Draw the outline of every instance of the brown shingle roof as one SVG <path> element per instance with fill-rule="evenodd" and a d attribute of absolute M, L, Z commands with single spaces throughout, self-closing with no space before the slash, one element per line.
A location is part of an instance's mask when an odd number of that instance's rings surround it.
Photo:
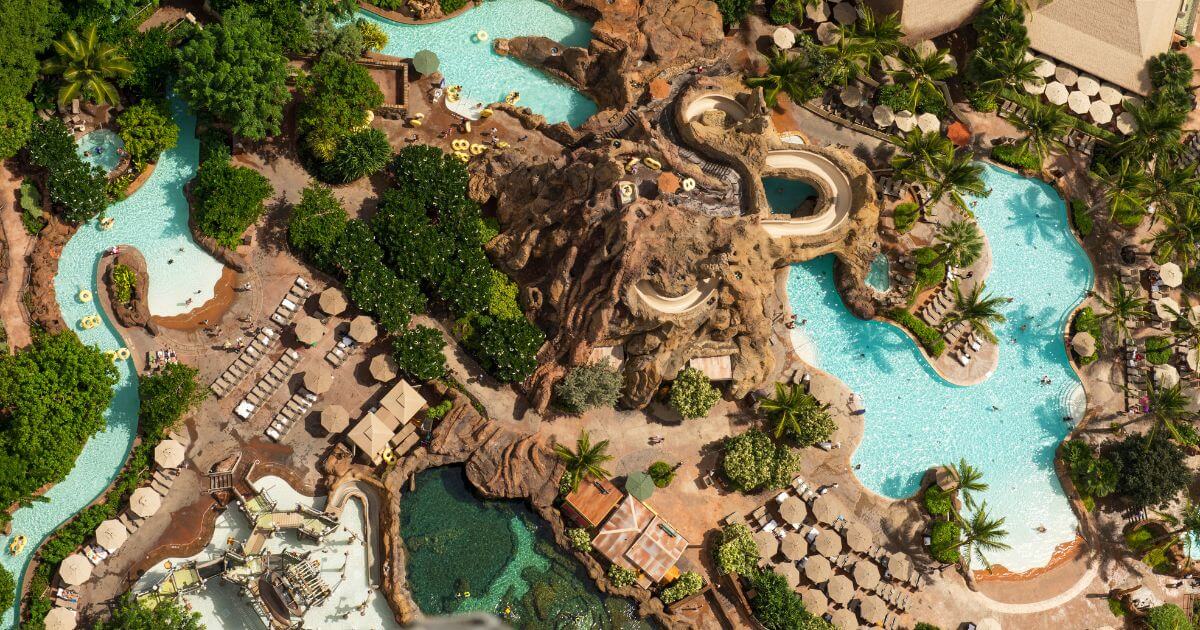
<path fill-rule="evenodd" d="M 596 527 L 605 519 L 621 499 L 624 494 L 606 479 L 596 479 L 592 477 L 588 477 L 579 483 L 578 488 L 567 495 L 563 501 L 590 527 Z"/>

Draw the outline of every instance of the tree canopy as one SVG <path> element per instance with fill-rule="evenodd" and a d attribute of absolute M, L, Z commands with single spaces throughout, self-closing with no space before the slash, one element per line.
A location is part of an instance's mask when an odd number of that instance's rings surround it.
<path fill-rule="evenodd" d="M 324 271 L 331 273 L 334 269 L 332 254 L 335 246 L 346 228 L 348 215 L 340 202 L 329 187 L 314 183 L 302 190 L 300 201 L 293 206 L 288 226 L 288 242 L 296 253 Z"/>
<path fill-rule="evenodd" d="M 393 357 L 400 369 L 409 375 L 419 380 L 426 381 L 442 377 L 446 371 L 446 362 L 444 352 L 445 342 L 439 330 L 425 326 L 418 325 L 395 336 L 393 340 Z"/>
<path fill-rule="evenodd" d="M 766 489 L 777 489 L 785 487 L 799 466 L 799 455 L 783 444 L 777 444 L 771 440 L 770 436 L 755 427 L 741 434 L 726 438 L 721 466 L 724 474 L 738 490 L 748 493 Z"/>
<path fill-rule="evenodd" d="M 245 230 L 259 219 L 264 209 L 263 202 L 273 194 L 273 188 L 265 176 L 249 168 L 233 166 L 228 159 L 214 159 L 207 160 L 201 164 L 194 188 L 194 198 L 193 216 L 199 229 L 205 234 L 212 237 L 225 247 L 237 248 Z"/>
<path fill-rule="evenodd" d="M 95 630 L 205 630 L 206 626 L 202 624 L 200 613 L 187 611 L 178 601 L 167 598 L 160 599 L 153 608 L 144 606 L 131 596 L 127 595 L 114 607 L 110 618 L 95 625 Z"/>
<path fill-rule="evenodd" d="M 205 398 L 207 390 L 201 388 L 198 379 L 199 372 L 196 368 L 180 363 L 168 363 L 163 369 L 152 374 L 144 375 L 139 379 L 139 395 L 141 404 L 139 416 L 139 430 L 145 436 L 155 439 L 165 437 L 166 432 L 173 428 L 184 416 Z"/>
<path fill-rule="evenodd" d="M 772 570 L 759 570 L 752 576 L 751 583 L 755 593 L 751 601 L 755 617 L 766 627 L 771 630 L 832 630 L 833 626 L 829 623 L 807 611 L 800 596 L 788 583 L 786 577 Z"/>
<path fill-rule="evenodd" d="M 590 408 L 601 407 L 612 408 L 619 399 L 623 381 L 622 375 L 605 360 L 599 363 L 577 366 L 570 369 L 565 377 L 555 385 L 554 392 L 557 403 L 570 413 L 582 413 Z"/>
<path fill-rule="evenodd" d="M 713 386 L 706 375 L 701 371 L 692 367 L 686 367 L 678 373 L 671 386 L 669 402 L 670 406 L 685 419 L 695 419 L 707 416 L 710 410 L 721 398 L 720 392 Z"/>
<path fill-rule="evenodd" d="M 1111 458 L 1117 469 L 1117 491 L 1139 507 L 1150 507 L 1164 504 L 1172 500 L 1190 483 L 1192 474 L 1184 463 L 1184 453 L 1161 433 L 1152 438 L 1145 436 L 1131 436 L 1116 445 L 1111 452 Z"/>

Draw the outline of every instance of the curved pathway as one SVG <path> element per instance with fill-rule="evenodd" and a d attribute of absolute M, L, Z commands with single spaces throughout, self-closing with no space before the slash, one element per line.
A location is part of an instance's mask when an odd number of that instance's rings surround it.
<path fill-rule="evenodd" d="M 0 228 L 3 232 L 7 261 L 7 281 L 0 296 L 0 321 L 7 334 L 7 343 L 11 350 L 28 345 L 31 341 L 30 328 L 21 307 L 21 296 L 27 264 L 25 258 L 31 239 L 21 219 L 21 213 L 16 204 L 16 197 L 21 181 L 6 168 L 5 161 L 0 160 Z"/>

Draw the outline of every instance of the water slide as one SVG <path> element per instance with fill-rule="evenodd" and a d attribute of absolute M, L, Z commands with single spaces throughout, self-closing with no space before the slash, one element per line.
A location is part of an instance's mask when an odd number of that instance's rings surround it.
<path fill-rule="evenodd" d="M 704 305 L 716 291 L 719 283 L 714 279 L 702 279 L 697 287 L 680 296 L 674 297 L 662 295 L 648 280 L 641 280 L 635 285 L 634 290 L 643 303 L 653 309 L 664 313 L 681 314 L 689 312 Z"/>
<path fill-rule="evenodd" d="M 744 120 L 748 115 L 746 109 L 732 97 L 724 94 L 710 94 L 694 99 L 685 109 L 682 117 L 684 122 L 690 122 L 706 111 L 716 109 L 724 112 L 727 116 L 735 121 Z"/>
<path fill-rule="evenodd" d="M 853 193 L 848 175 L 830 159 L 818 153 L 801 149 L 770 151 L 766 157 L 766 168 L 802 171 L 819 179 L 831 192 L 831 198 L 826 201 L 826 206 L 811 217 L 779 219 L 763 219 L 763 226 L 772 237 L 809 236 L 819 234 L 835 229 L 841 225 L 850 213 Z"/>

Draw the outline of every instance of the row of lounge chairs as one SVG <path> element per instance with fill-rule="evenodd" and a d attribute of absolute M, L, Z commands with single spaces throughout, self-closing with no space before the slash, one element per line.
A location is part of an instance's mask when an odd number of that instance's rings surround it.
<path fill-rule="evenodd" d="M 272 321 L 281 326 L 287 326 L 295 316 L 300 307 L 312 292 L 311 284 L 301 277 L 297 277 L 287 293 L 281 301 L 275 312 L 270 317 Z"/>
<path fill-rule="evenodd" d="M 335 367 L 339 367 L 358 349 L 358 344 L 348 335 L 343 335 L 342 337 L 325 356 L 325 360 Z"/>
<path fill-rule="evenodd" d="M 218 398 L 222 398 L 226 395 L 242 381 L 274 346 L 278 342 L 279 336 L 278 332 L 269 326 L 264 326 L 251 342 L 246 346 L 235 360 L 210 385 L 210 389 Z"/>
<path fill-rule="evenodd" d="M 247 394 L 235 409 L 235 413 L 244 420 L 248 420 L 271 396 L 288 378 L 299 362 L 300 358 L 299 353 L 292 349 L 287 349 L 271 368 Z"/>
<path fill-rule="evenodd" d="M 169 349 L 160 349 L 156 351 L 147 351 L 146 356 L 146 366 L 149 371 L 153 371 L 172 363 L 178 363 L 175 350 Z"/>
<path fill-rule="evenodd" d="M 300 391 L 294 394 L 277 414 L 264 432 L 271 440 L 278 442 L 287 434 L 296 420 L 304 416 L 318 399 L 317 395 L 302 387 Z"/>

